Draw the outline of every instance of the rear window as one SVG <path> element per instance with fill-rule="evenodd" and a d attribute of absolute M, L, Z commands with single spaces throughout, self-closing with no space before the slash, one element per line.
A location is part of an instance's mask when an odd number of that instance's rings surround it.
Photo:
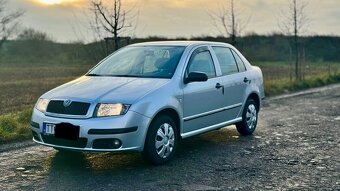
<path fill-rule="evenodd" d="M 243 72 L 246 71 L 246 68 L 244 63 L 237 53 L 233 50 L 231 50 L 235 58 L 237 65 L 239 69 L 239 72 Z"/>
<path fill-rule="evenodd" d="M 222 72 L 223 75 L 227 75 L 237 73 L 238 71 L 238 69 L 237 64 L 231 51 L 229 48 L 221 47 L 213 47 L 213 49 L 216 55 L 220 65 Z"/>

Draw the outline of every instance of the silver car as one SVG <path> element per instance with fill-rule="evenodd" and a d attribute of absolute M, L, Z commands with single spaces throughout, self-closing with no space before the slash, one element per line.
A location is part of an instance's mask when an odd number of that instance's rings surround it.
<path fill-rule="evenodd" d="M 85 75 L 50 91 L 41 96 L 37 102 L 34 109 L 31 124 L 34 142 L 61 150 L 100 152 L 114 152 L 133 151 L 142 152 L 147 159 L 154 164 L 162 164 L 170 160 L 174 155 L 179 140 L 235 124 L 240 135 L 251 135 L 256 128 L 261 101 L 264 97 L 263 79 L 261 70 L 257 67 L 251 65 L 239 51 L 229 44 L 212 42 L 178 41 L 153 42 L 130 45 L 117 51 L 103 60 Z"/>

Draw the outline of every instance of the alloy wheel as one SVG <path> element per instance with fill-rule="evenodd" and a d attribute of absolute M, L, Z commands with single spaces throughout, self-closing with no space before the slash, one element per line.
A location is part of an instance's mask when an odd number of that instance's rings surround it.
<path fill-rule="evenodd" d="M 257 112 L 256 108 L 254 104 L 250 104 L 247 109 L 246 118 L 246 122 L 249 129 L 253 129 L 255 127 L 257 119 Z"/>

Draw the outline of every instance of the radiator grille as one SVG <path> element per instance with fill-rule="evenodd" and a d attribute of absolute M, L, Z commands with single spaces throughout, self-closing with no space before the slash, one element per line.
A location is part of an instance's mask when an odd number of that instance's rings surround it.
<path fill-rule="evenodd" d="M 90 103 L 80 102 L 75 102 L 77 101 L 71 102 L 71 104 L 67 106 L 64 106 L 64 101 L 60 100 L 51 100 L 49 103 L 47 108 L 46 111 L 50 113 L 62 114 L 69 115 L 86 115 L 90 106 Z"/>

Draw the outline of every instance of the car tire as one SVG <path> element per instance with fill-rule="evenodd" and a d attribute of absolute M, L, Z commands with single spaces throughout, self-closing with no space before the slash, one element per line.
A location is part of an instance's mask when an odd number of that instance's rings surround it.
<path fill-rule="evenodd" d="M 248 99 L 245 104 L 242 115 L 242 121 L 236 124 L 237 131 L 242 135 L 246 136 L 247 135 L 252 135 L 255 130 L 257 125 L 258 115 L 259 108 L 257 103 L 252 99 Z"/>
<path fill-rule="evenodd" d="M 157 117 L 151 124 L 148 131 L 145 142 L 143 154 L 144 158 L 148 161 L 155 165 L 159 165 L 164 164 L 171 160 L 175 153 L 177 145 L 178 140 L 177 127 L 173 119 L 169 116 L 163 115 L 164 116 Z"/>

